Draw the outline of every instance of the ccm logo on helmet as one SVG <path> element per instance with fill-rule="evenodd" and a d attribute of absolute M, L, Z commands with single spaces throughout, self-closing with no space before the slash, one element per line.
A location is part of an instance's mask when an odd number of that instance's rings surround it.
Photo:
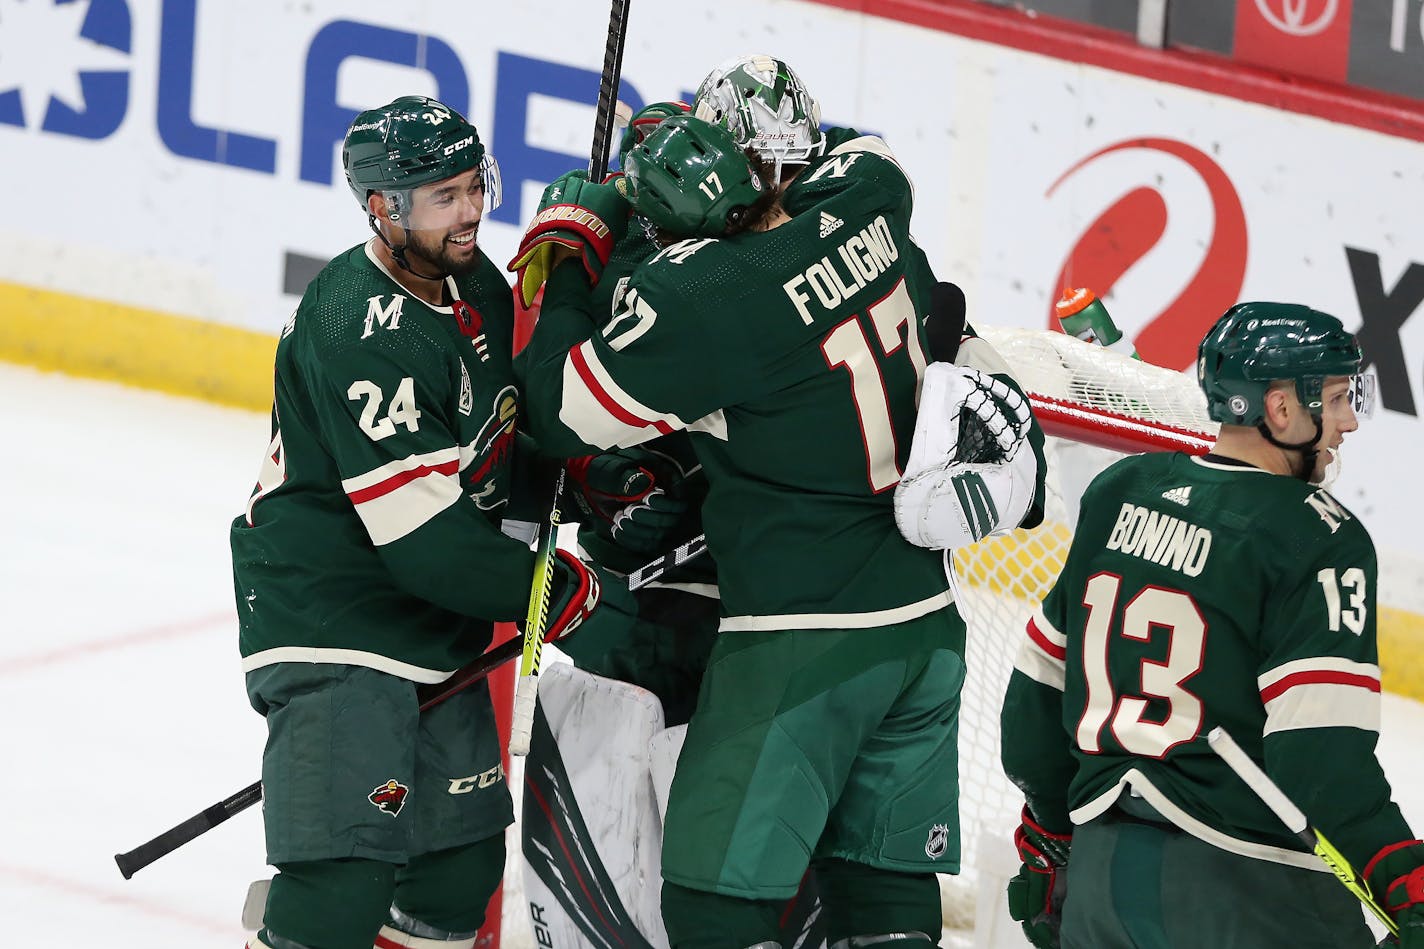
<path fill-rule="evenodd" d="M 462 140 L 445 147 L 442 152 L 442 155 L 447 157 L 471 145 L 474 141 L 474 136 L 469 136 Z"/>

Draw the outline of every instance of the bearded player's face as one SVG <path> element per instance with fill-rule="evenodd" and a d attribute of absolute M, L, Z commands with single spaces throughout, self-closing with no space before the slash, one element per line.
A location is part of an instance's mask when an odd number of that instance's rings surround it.
<path fill-rule="evenodd" d="M 411 210 L 407 224 L 409 239 L 407 254 L 422 259 L 440 272 L 458 274 L 470 272 L 478 265 L 477 235 L 485 204 L 485 190 L 481 170 L 477 167 L 454 177 L 415 189 L 411 196 Z"/>

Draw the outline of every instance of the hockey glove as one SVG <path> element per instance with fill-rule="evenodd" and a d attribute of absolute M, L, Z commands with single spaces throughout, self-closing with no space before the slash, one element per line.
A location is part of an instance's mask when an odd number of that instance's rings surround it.
<path fill-rule="evenodd" d="M 1377 902 L 1387 910 L 1399 928 L 1398 943 L 1385 942 L 1380 945 L 1397 945 L 1403 949 L 1424 949 L 1424 842 L 1415 840 L 1402 842 L 1383 848 L 1366 866 L 1362 876 L 1367 882 Z"/>
<path fill-rule="evenodd" d="M 677 494 L 683 478 L 676 465 L 664 456 L 638 447 L 571 459 L 567 465 L 575 502 L 594 529 L 620 546 L 635 553 L 655 553 L 672 546 L 674 533 L 686 514 L 687 505 Z"/>
<path fill-rule="evenodd" d="M 1052 833 L 1038 824 L 1026 806 L 1022 813 L 1022 825 L 1015 831 L 1014 840 L 1024 865 L 1016 876 L 1010 880 L 1007 889 L 1007 898 L 1010 916 L 1021 924 L 1028 941 L 1038 949 L 1057 949 L 1060 944 L 1059 932 L 1062 921 L 1062 910 L 1066 892 L 1066 870 L 1071 844 L 1071 835 Z"/>
<path fill-rule="evenodd" d="M 625 168 L 627 156 L 631 150 L 642 142 L 665 118 L 688 114 L 691 110 L 687 103 L 680 101 L 668 101 L 649 104 L 633 114 L 620 140 L 619 149 L 619 168 Z"/>
<path fill-rule="evenodd" d="M 578 255 L 591 282 L 597 284 L 616 243 L 626 232 L 631 209 L 625 193 L 626 185 L 621 175 L 608 183 L 594 184 L 588 181 L 586 171 L 576 170 L 565 174 L 550 184 L 543 193 L 538 210 L 507 269 L 517 274 L 516 285 L 519 296 L 525 307 L 532 306 L 535 296 L 555 265 L 567 256 Z"/>
<path fill-rule="evenodd" d="M 559 548 L 555 550 L 554 573 L 550 595 L 548 624 L 543 637 L 544 642 L 554 642 L 572 634 L 595 609 L 600 599 L 601 589 L 596 573 L 572 552 Z"/>
<path fill-rule="evenodd" d="M 1031 425 L 1031 410 L 1022 394 L 1002 380 L 972 368 L 936 362 L 927 368 L 908 462 L 894 498 L 894 513 L 901 535 L 915 545 L 935 549 L 956 549 L 975 543 L 991 533 L 1018 527 L 1033 503 L 1038 458 L 1025 444 Z"/>

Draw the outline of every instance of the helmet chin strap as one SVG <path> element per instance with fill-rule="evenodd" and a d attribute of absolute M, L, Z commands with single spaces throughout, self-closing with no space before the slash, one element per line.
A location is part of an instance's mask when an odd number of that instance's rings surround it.
<path fill-rule="evenodd" d="M 436 282 L 443 282 L 450 276 L 447 272 L 434 275 L 423 274 L 410 265 L 405 255 L 409 242 L 398 246 L 391 243 L 379 227 L 375 215 L 368 212 L 368 221 L 372 229 L 389 250 L 399 266 L 406 271 L 419 278 Z M 400 225 L 396 225 L 408 236 L 408 230 Z"/>
<path fill-rule="evenodd" d="M 1312 415 L 1316 433 L 1310 440 L 1297 443 L 1288 443 L 1280 441 L 1272 434 L 1264 421 L 1258 423 L 1257 430 L 1273 446 L 1286 450 L 1301 452 L 1305 463 L 1305 471 L 1297 475 L 1299 479 L 1309 482 L 1314 471 L 1319 451 L 1317 446 L 1323 434 L 1322 420 L 1319 416 Z"/>

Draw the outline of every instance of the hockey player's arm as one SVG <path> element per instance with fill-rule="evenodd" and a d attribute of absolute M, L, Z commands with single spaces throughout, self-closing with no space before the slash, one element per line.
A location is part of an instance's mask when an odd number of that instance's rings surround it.
<path fill-rule="evenodd" d="M 574 457 L 605 449 L 630 447 L 688 427 L 719 408 L 738 380 L 756 369 L 719 360 L 715 343 L 695 314 L 688 312 L 695 304 L 676 293 L 658 289 L 642 267 L 615 302 L 613 319 L 597 334 L 582 301 L 566 310 L 561 306 L 566 294 L 575 300 L 581 275 L 562 264 L 549 280 L 545 307 L 553 290 L 560 305 L 539 349 L 522 366 L 532 434 L 543 452 L 556 457 Z"/>
<path fill-rule="evenodd" d="M 1061 598 L 1057 586 L 1027 622 L 1001 712 L 1001 761 L 1006 775 L 1024 792 L 1026 801 L 1039 822 L 1056 833 L 1070 833 L 1068 790 L 1077 768 L 1072 752 L 1073 736 L 1065 729 L 1063 707 L 1066 678 L 1066 635 L 1060 632 L 1062 619 L 1051 619 Z"/>
<path fill-rule="evenodd" d="M 455 612 L 490 621 L 516 620 L 524 615 L 534 555 L 525 545 L 499 532 L 496 497 L 509 489 L 497 483 L 513 449 L 513 419 L 492 418 L 473 448 L 474 458 L 462 450 L 446 414 L 452 402 L 447 367 L 440 356 L 356 344 L 325 358 L 317 403 L 329 451 L 342 479 L 342 486 L 394 582 L 409 594 Z M 491 498 L 488 515 L 479 505 L 478 497 Z"/>
<path fill-rule="evenodd" d="M 1380 724 L 1380 688 L 1375 616 L 1376 563 L 1372 546 L 1357 522 L 1345 522 L 1337 537 L 1326 537 L 1323 529 L 1307 541 L 1316 554 L 1308 568 L 1291 572 L 1299 578 L 1268 604 L 1263 643 L 1267 651 L 1258 679 L 1266 720 L 1263 736 L 1264 769 L 1362 874 L 1387 910 L 1404 912 L 1406 888 L 1414 890 L 1412 912 L 1424 917 L 1424 849 L 1392 800 L 1390 786 L 1375 754 Z M 1398 882 L 1393 900 L 1385 895 Z M 1412 887 L 1405 879 L 1413 872 Z"/>

